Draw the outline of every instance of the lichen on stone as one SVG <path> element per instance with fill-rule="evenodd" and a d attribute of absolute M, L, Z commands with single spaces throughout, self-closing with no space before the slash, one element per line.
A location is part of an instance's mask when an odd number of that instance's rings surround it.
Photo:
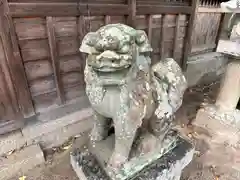
<path fill-rule="evenodd" d="M 171 125 L 173 120 L 173 116 L 182 103 L 182 96 L 187 86 L 185 78 L 179 66 L 173 59 L 169 58 L 160 61 L 151 67 L 151 60 L 150 55 L 152 49 L 145 32 L 141 30 L 136 30 L 126 25 L 120 24 L 111 24 L 102 27 L 95 32 L 91 32 L 85 36 L 80 47 L 80 51 L 88 54 L 85 70 L 86 93 L 93 108 L 97 114 L 93 131 L 102 132 L 107 131 L 104 121 L 112 120 L 115 131 L 115 145 L 113 154 L 109 161 L 110 166 L 117 168 L 125 163 L 128 159 L 137 130 L 144 127 L 150 133 L 158 139 L 160 145 L 167 132 L 171 129 Z M 102 136 L 106 133 L 93 133 L 92 134 Z M 94 139 L 103 139 L 106 137 L 95 137 Z M 101 123 L 99 123 L 97 118 L 101 118 Z M 146 123 L 150 124 L 145 127 Z M 119 156 L 123 157 L 119 160 Z"/>

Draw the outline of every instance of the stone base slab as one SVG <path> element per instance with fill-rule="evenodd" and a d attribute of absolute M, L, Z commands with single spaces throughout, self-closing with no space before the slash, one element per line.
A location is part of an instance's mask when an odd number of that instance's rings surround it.
<path fill-rule="evenodd" d="M 160 158 L 154 161 L 150 164 L 140 171 L 134 174 L 133 176 L 122 179 L 123 178 L 115 178 L 115 180 L 142 180 L 140 179 L 149 180 L 180 180 L 182 170 L 190 163 L 193 157 L 194 153 L 194 149 L 192 145 L 188 142 L 182 139 L 179 139 L 176 147 L 164 155 Z M 95 157 L 86 146 L 84 149 L 75 150 L 71 155 L 71 164 L 74 170 L 78 176 L 80 180 L 85 180 L 83 179 L 92 180 L 113 180 L 113 178 L 110 178 Z"/>
<path fill-rule="evenodd" d="M 42 164 L 45 162 L 44 155 L 39 145 L 31 145 L 33 146 L 26 147 L 20 151 L 12 154 L 6 158 L 2 157 L 0 157 L 0 180 L 5 180 L 19 173 L 19 174 L 23 174 L 29 170 L 37 166 L 38 165 Z"/>
<path fill-rule="evenodd" d="M 240 132 L 239 134 L 240 126 L 240 111 L 236 109 L 237 110 L 225 112 L 221 111 L 214 105 L 210 105 L 208 106 L 203 108 L 199 110 L 197 114 L 196 119 L 192 124 L 198 128 L 201 128 L 208 132 L 211 138 L 210 137 L 209 143 L 212 144 L 223 144 L 225 143 L 230 144 L 234 146 L 238 145 L 238 141 L 240 140 Z"/>

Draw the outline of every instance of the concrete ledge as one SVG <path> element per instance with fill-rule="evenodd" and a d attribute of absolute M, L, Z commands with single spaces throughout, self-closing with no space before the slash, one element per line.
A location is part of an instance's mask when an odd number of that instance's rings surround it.
<path fill-rule="evenodd" d="M 33 168 L 38 165 L 42 164 L 45 161 L 43 153 L 41 149 L 38 145 L 35 145 L 24 148 L 23 150 L 13 154 L 7 158 L 1 159 L 0 160 L 0 180 L 5 180 L 19 173 L 23 173 Z"/>
<path fill-rule="evenodd" d="M 33 144 L 38 144 L 44 149 L 49 149 L 53 147 L 57 147 L 61 145 L 66 142 L 70 138 L 80 134 L 80 135 L 90 131 L 93 122 L 92 117 L 93 113 L 91 108 L 86 108 L 76 112 L 71 113 L 61 117 L 51 116 L 52 119 L 48 119 L 48 121 L 34 121 L 28 124 L 20 131 L 13 132 L 5 135 L 0 135 L 0 157 L 12 150 L 17 150 L 25 145 L 29 146 Z"/>
<path fill-rule="evenodd" d="M 87 108 L 80 111 L 75 112 L 64 116 L 57 119 L 53 119 L 46 122 L 39 122 L 35 124 L 30 124 L 23 128 L 22 130 L 23 136 L 29 139 L 33 139 L 37 137 L 39 137 L 45 134 L 47 134 L 63 127 L 67 126 L 71 124 L 74 124 L 78 122 L 91 117 L 92 115 L 92 110 L 91 108 Z M 81 131 L 82 130 L 78 131 L 81 132 Z"/>
<path fill-rule="evenodd" d="M 0 138 L 0 157 L 8 152 L 16 149 L 20 149 L 22 147 L 26 144 L 26 142 L 21 132 L 20 131 L 16 131 L 5 135 L 1 135 Z"/>
<path fill-rule="evenodd" d="M 211 53 L 207 53 L 193 56 L 188 59 L 188 65 L 187 70 L 185 73 L 186 78 L 188 82 L 189 87 L 196 85 L 200 83 L 207 83 L 215 81 L 220 76 L 224 73 L 226 65 L 228 61 L 228 60 L 225 56 L 220 53 L 214 52 L 209 52 Z"/>
<path fill-rule="evenodd" d="M 91 130 L 93 123 L 91 116 L 90 118 L 82 120 L 76 123 L 68 125 L 64 127 L 51 132 L 47 134 L 44 134 L 31 140 L 30 139 L 26 142 L 29 144 L 37 143 L 40 144 L 43 149 L 49 149 L 53 147 L 57 147 L 60 146 L 70 139 L 69 138 L 79 135 L 79 140 L 82 140 L 81 135 L 87 133 Z"/>

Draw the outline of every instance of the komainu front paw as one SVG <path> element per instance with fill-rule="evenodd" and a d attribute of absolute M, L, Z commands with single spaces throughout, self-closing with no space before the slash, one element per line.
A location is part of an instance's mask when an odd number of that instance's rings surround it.
<path fill-rule="evenodd" d="M 101 128 L 101 130 L 97 128 L 93 128 L 93 129 L 90 135 L 90 140 L 94 142 L 95 142 L 103 140 L 107 137 L 107 131 L 106 130 L 102 130 Z"/>
<path fill-rule="evenodd" d="M 122 165 L 126 163 L 128 159 L 128 157 L 126 156 L 121 155 L 120 153 L 116 153 L 114 152 L 111 157 L 108 163 L 108 168 L 113 169 L 111 170 L 116 170 L 122 167 Z"/>

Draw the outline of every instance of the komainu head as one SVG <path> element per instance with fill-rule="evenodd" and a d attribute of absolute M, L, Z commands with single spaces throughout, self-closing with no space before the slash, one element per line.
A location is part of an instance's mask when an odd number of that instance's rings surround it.
<path fill-rule="evenodd" d="M 81 46 L 80 51 L 88 54 L 87 63 L 88 65 L 93 67 L 94 70 L 104 72 L 113 72 L 119 70 L 130 68 L 135 61 L 137 55 L 149 55 L 152 50 L 145 32 L 141 30 L 136 30 L 126 25 L 122 24 L 111 24 L 105 26 L 101 28 L 97 31 L 88 33 L 84 38 Z"/>

